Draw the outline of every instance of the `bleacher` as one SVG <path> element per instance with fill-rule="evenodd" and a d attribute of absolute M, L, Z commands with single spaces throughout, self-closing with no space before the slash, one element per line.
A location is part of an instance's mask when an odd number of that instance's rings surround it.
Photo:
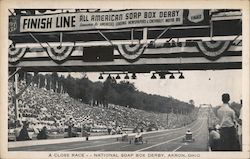
<path fill-rule="evenodd" d="M 67 129 L 67 122 L 71 117 L 74 122 L 74 127 L 81 131 L 82 126 L 89 127 L 89 131 L 94 134 L 102 133 L 103 134 L 107 134 L 107 128 L 110 127 L 115 130 L 117 126 L 130 131 L 137 127 L 138 123 L 143 122 L 149 125 L 156 122 L 159 129 L 174 128 L 183 126 L 183 123 L 187 124 L 195 120 L 194 115 L 186 115 L 170 113 L 169 114 L 163 113 L 148 112 L 148 111 L 125 107 L 111 104 L 107 107 L 97 106 L 92 106 L 72 98 L 66 93 L 65 94 L 57 93 L 51 90 L 47 90 L 44 88 L 38 88 L 37 85 L 31 84 L 23 93 L 18 100 L 19 117 L 20 121 L 28 121 L 30 132 L 33 131 L 33 136 L 45 126 L 47 127 L 49 134 L 60 134 L 65 133 L 65 129 Z M 15 125 L 14 106 L 12 98 L 14 94 L 13 88 L 13 84 L 9 81 L 9 98 L 8 119 L 9 133 L 13 132 Z M 25 82 L 23 81 L 18 82 L 19 88 L 24 88 Z"/>

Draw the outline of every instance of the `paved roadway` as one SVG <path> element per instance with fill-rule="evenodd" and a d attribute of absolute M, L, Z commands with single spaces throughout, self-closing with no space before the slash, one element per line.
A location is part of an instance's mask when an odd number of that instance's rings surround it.
<path fill-rule="evenodd" d="M 141 144 L 137 144 L 126 142 L 118 141 L 114 138 L 102 139 L 94 140 L 84 141 L 66 143 L 43 145 L 29 146 L 23 147 L 9 148 L 9 151 L 138 151 L 196 151 L 208 151 L 207 147 L 208 137 L 207 123 L 207 119 L 205 115 L 204 116 L 200 115 L 197 120 L 188 126 L 181 128 L 148 133 L 143 135 L 143 140 L 146 141 L 147 139 L 147 143 Z M 191 129 L 193 133 L 193 137 L 196 141 L 192 143 L 184 142 L 182 140 L 184 136 L 187 129 Z M 132 136 L 128 138 L 133 138 Z"/>

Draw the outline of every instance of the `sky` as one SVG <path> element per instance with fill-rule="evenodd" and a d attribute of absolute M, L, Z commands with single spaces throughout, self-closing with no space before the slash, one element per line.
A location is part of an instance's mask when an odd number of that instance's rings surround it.
<path fill-rule="evenodd" d="M 133 80 L 127 80 L 134 83 L 136 88 L 141 91 L 151 94 L 155 94 L 168 97 L 168 96 L 172 96 L 172 97 L 188 103 L 190 99 L 194 100 L 196 106 L 199 106 L 201 104 L 212 104 L 212 106 L 217 106 L 222 104 L 221 97 L 222 93 L 229 93 L 231 98 L 230 102 L 234 101 L 239 103 L 242 98 L 242 70 L 220 70 L 212 71 L 183 71 L 183 76 L 184 74 L 185 79 L 178 79 L 179 75 L 175 75 L 175 79 L 169 79 L 167 75 L 165 79 L 159 79 L 158 75 L 156 79 L 151 79 L 152 74 L 137 74 L 137 79 Z M 87 73 L 88 78 L 92 81 L 100 81 L 98 78 L 100 73 Z M 83 74 L 76 73 L 72 73 L 73 76 L 78 77 L 82 77 Z M 122 79 L 117 81 L 125 80 L 121 77 Z"/>

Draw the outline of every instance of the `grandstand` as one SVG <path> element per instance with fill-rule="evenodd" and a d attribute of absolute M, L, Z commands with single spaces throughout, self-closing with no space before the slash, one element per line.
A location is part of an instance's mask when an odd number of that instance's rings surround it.
<path fill-rule="evenodd" d="M 107 107 L 99 106 L 93 106 L 89 104 L 86 104 L 79 100 L 71 98 L 67 93 L 57 93 L 52 90 L 48 90 L 44 87 L 42 88 L 38 88 L 37 84 L 32 83 L 23 93 L 18 99 L 19 109 L 19 120 L 23 122 L 30 122 L 30 131 L 34 132 L 33 137 L 37 136 L 35 135 L 36 129 L 41 130 L 45 125 L 51 134 L 59 134 L 64 132 L 67 127 L 67 121 L 71 118 L 73 119 L 76 129 L 80 131 L 83 126 L 90 127 L 89 131 L 96 135 L 100 132 L 100 134 L 108 134 L 108 126 L 115 130 L 118 126 L 125 130 L 132 132 L 138 125 L 139 123 L 143 122 L 147 125 L 151 125 L 156 122 L 158 129 L 167 129 L 180 127 L 190 123 L 195 120 L 194 116 L 189 114 L 180 114 L 168 113 L 150 112 L 133 108 L 111 104 Z M 10 91 L 9 92 L 8 124 L 10 133 L 14 133 L 15 123 L 15 113 L 13 99 L 14 96 L 13 91 L 13 83 L 10 81 L 8 86 Z M 25 87 L 25 82 L 21 80 L 17 83 L 20 89 Z"/>

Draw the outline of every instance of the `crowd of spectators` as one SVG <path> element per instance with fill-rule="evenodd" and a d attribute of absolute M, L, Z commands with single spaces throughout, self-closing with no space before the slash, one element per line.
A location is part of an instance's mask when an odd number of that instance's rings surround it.
<path fill-rule="evenodd" d="M 21 123 L 25 122 L 29 122 L 29 128 L 35 129 L 37 133 L 46 127 L 47 132 L 63 133 L 68 127 L 68 122 L 70 118 L 74 123 L 74 127 L 78 128 L 82 128 L 83 125 L 90 127 L 90 131 L 97 128 L 108 130 L 109 129 L 115 131 L 118 127 L 122 129 L 129 128 L 133 129 L 137 127 L 139 123 L 143 122 L 145 126 L 150 125 L 157 125 L 157 129 L 173 128 L 180 127 L 192 122 L 196 118 L 191 114 L 187 115 L 170 113 L 158 113 L 121 106 L 110 104 L 106 107 L 101 106 L 92 106 L 72 98 L 66 93 L 63 94 L 54 92 L 53 90 L 47 90 L 44 88 L 39 88 L 34 84 L 30 84 L 18 99 L 19 119 Z M 8 85 L 9 89 L 8 121 L 9 131 L 15 129 L 15 112 L 13 96 L 14 97 L 13 83 L 10 81 Z M 25 82 L 21 80 L 18 84 L 18 87 L 21 91 L 25 86 Z"/>

